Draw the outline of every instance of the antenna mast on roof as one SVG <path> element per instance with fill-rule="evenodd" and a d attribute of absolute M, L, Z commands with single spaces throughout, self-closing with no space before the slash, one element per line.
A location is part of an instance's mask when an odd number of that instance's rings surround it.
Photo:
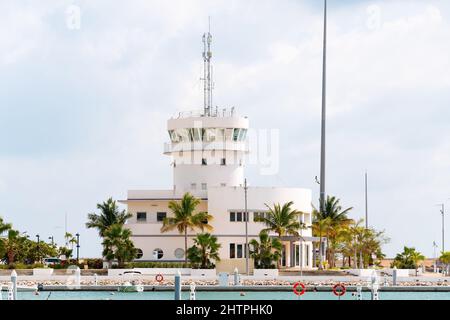
<path fill-rule="evenodd" d="M 209 24 L 208 33 L 204 33 L 203 35 L 204 53 L 203 51 L 204 67 L 204 78 L 202 79 L 204 82 L 204 116 L 211 116 L 212 98 L 212 81 L 211 62 L 212 54 L 211 50 L 212 36 L 210 32 L 210 16 L 209 19 Z"/>

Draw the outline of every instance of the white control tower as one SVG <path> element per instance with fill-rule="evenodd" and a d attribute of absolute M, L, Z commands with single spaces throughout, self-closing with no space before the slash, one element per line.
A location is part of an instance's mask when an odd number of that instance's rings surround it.
<path fill-rule="evenodd" d="M 206 196 L 208 187 L 227 186 L 242 186 L 244 182 L 244 158 L 248 150 L 246 140 L 249 123 L 247 117 L 239 117 L 236 113 L 234 108 L 221 108 L 212 106 L 212 93 L 213 87 L 212 83 L 211 62 L 212 54 L 211 49 L 212 37 L 209 31 L 203 35 L 204 50 L 203 54 L 204 64 L 204 105 L 202 110 L 182 112 L 168 121 L 168 130 L 171 141 L 165 145 L 164 153 L 173 157 L 174 183 L 174 191 L 181 194 L 187 192 L 200 196 Z"/>

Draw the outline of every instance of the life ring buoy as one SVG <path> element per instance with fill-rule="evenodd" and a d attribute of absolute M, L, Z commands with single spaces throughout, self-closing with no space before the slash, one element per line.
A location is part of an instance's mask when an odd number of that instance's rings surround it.
<path fill-rule="evenodd" d="M 158 274 L 155 276 L 155 280 L 160 283 L 164 280 L 164 278 L 162 274 Z"/>
<path fill-rule="evenodd" d="M 333 294 L 339 297 L 344 296 L 346 292 L 346 288 L 343 284 L 337 283 L 339 284 L 335 284 L 332 288 Z"/>
<path fill-rule="evenodd" d="M 296 294 L 298 296 L 302 296 L 306 291 L 306 286 L 302 283 L 298 282 L 294 284 L 293 289 L 294 294 Z M 299 291 L 296 289 L 300 286 L 301 287 L 301 291 Z"/>

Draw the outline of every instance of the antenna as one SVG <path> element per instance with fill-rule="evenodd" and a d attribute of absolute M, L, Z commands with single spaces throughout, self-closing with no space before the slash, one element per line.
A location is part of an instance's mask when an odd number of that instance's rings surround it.
<path fill-rule="evenodd" d="M 204 33 L 202 38 L 204 46 L 203 56 L 204 62 L 204 76 L 202 80 L 204 81 L 204 116 L 211 116 L 212 98 L 212 79 L 211 62 L 212 54 L 211 50 L 212 36 L 210 32 L 210 17 L 208 17 L 208 33 Z"/>

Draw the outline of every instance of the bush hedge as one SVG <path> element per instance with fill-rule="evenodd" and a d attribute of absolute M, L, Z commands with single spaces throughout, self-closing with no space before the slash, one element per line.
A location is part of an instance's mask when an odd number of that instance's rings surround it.
<path fill-rule="evenodd" d="M 190 268 L 190 264 L 189 263 L 179 262 L 130 262 L 125 265 L 125 268 Z M 117 266 L 114 267 L 117 268 Z"/>

